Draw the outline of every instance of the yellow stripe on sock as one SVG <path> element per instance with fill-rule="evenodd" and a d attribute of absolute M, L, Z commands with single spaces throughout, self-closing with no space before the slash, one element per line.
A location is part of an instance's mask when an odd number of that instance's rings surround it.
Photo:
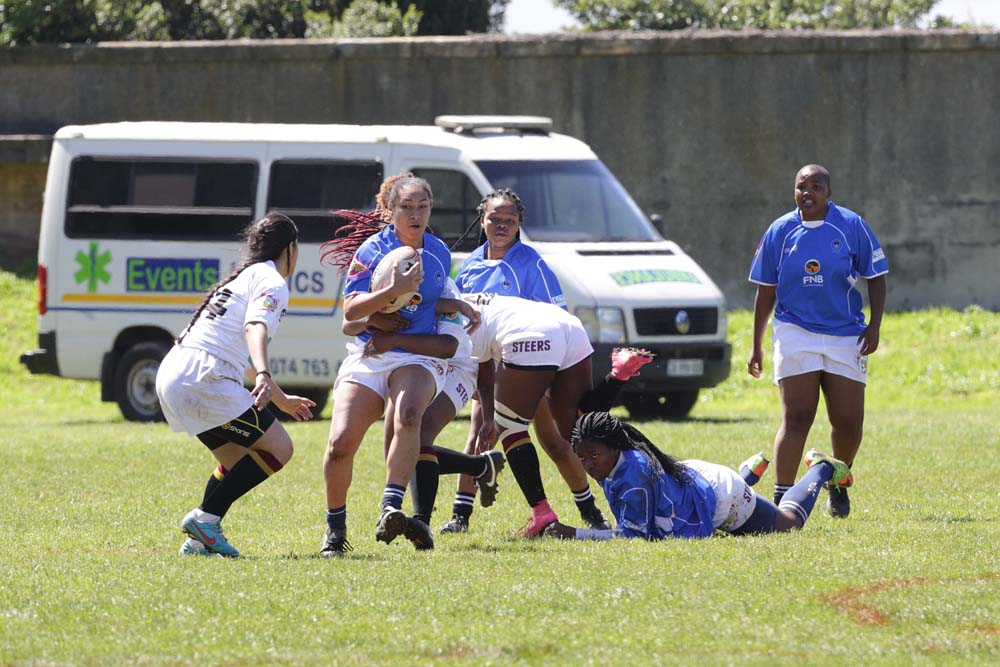
<path fill-rule="evenodd" d="M 256 451 L 250 450 L 249 454 L 257 464 L 268 476 L 272 476 L 275 472 L 264 460 Z"/>
<path fill-rule="evenodd" d="M 531 445 L 532 441 L 530 437 L 526 435 L 525 437 L 515 440 L 508 446 L 506 442 L 504 442 L 504 450 L 505 454 L 509 453 L 516 448 L 525 445 Z"/>

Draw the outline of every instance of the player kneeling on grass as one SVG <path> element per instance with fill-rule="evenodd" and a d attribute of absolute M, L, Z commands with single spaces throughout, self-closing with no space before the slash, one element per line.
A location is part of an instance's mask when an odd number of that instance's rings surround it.
<path fill-rule="evenodd" d="M 272 378 L 268 369 L 267 340 L 274 335 L 288 304 L 288 287 L 285 281 L 294 271 L 298 254 L 296 225 L 284 215 L 273 213 L 246 227 L 240 262 L 230 276 L 212 288 L 159 367 L 156 380 L 157 397 L 170 428 L 194 435 L 211 450 L 219 465 L 207 483 L 201 505 L 184 516 L 180 527 L 189 537 L 181 547 L 180 554 L 236 557 L 240 554 L 225 538 L 220 521 L 234 502 L 283 467 L 291 459 L 293 448 L 289 435 L 267 407 L 270 401 L 297 420 L 310 419 L 313 400 L 285 394 Z M 243 385 L 244 376 L 255 384 L 249 392 Z"/>
<path fill-rule="evenodd" d="M 854 482 L 845 463 L 811 449 L 804 460 L 810 470 L 787 492 L 778 506 L 753 491 L 741 475 L 724 466 L 694 459 L 679 461 L 662 452 L 634 427 L 604 412 L 590 412 L 580 416 L 573 429 L 571 443 L 589 475 L 601 484 L 618 526 L 617 530 L 592 530 L 578 529 L 558 523 L 548 526 L 545 535 L 571 539 L 609 539 L 613 537 L 638 537 L 655 540 L 671 537 L 708 537 L 717 529 L 736 535 L 787 531 L 802 528 L 811 512 L 822 484 L 832 481 L 845 488 Z"/>

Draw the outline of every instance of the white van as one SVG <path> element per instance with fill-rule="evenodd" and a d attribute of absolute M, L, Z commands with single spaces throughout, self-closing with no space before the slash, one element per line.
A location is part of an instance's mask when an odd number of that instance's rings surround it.
<path fill-rule="evenodd" d="M 444 116 L 433 126 L 376 126 L 142 122 L 63 127 L 54 137 L 44 198 L 39 247 L 39 348 L 21 355 L 30 372 L 101 381 L 102 400 L 117 402 L 127 420 L 148 421 L 161 418 L 153 386 L 157 365 L 210 286 L 229 272 L 239 246 L 237 232 L 248 222 L 274 210 L 290 215 L 299 226 L 301 247 L 297 272 L 290 278 L 291 306 L 271 348 L 270 367 L 282 387 L 326 404 L 346 343 L 340 331 L 343 278 L 319 263 L 318 244 L 332 237 L 339 220 L 330 213 L 339 208 L 370 208 L 384 176 L 409 171 L 429 179 L 435 195 L 431 229 L 451 245 L 474 223 L 481 196 L 495 187 L 512 187 L 527 207 L 521 238 L 540 252 L 560 280 L 570 310 L 585 323 L 595 347 L 594 376 L 604 377 L 611 347 L 626 344 L 650 348 L 659 356 L 625 387 L 621 400 L 634 417 L 684 417 L 693 406 L 700 388 L 719 384 L 731 371 L 724 298 L 710 277 L 674 243 L 665 241 L 610 172 L 584 142 L 549 131 L 550 119 L 531 117 Z M 454 269 L 480 240 L 474 228 L 454 248 Z"/>

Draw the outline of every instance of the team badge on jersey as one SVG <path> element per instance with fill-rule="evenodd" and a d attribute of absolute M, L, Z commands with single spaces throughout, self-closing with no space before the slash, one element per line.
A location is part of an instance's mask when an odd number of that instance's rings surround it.
<path fill-rule="evenodd" d="M 271 294 L 265 292 L 258 296 L 258 299 L 263 298 L 262 308 L 269 312 L 275 312 L 278 310 L 279 304 L 276 298 Z"/>
<path fill-rule="evenodd" d="M 821 265 L 819 261 L 815 259 L 811 259 L 806 262 L 804 267 L 806 272 L 809 274 L 815 274 L 819 272 L 821 268 Z"/>
<path fill-rule="evenodd" d="M 838 239 L 834 239 L 831 244 L 831 247 L 834 252 L 839 252 L 842 246 L 842 242 Z"/>
<path fill-rule="evenodd" d="M 348 272 L 348 279 L 353 280 L 366 272 L 370 269 L 355 257 L 351 263 Z"/>

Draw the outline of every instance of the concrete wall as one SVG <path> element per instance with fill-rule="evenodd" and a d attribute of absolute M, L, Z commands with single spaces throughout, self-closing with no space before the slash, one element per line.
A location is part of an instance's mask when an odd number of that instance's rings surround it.
<path fill-rule="evenodd" d="M 799 166 L 816 161 L 832 170 L 835 201 L 863 213 L 882 241 L 890 261 L 890 308 L 977 303 L 1000 309 L 1000 191 L 994 165 L 1000 164 L 1000 33 L 946 32 L 852 33 L 655 33 L 564 35 L 525 38 L 493 36 L 346 41 L 141 44 L 24 48 L 0 51 L 0 134 L 49 133 L 64 124 L 143 119 L 424 124 L 443 113 L 505 113 L 551 115 L 557 130 L 588 141 L 646 210 L 664 215 L 668 236 L 679 242 L 715 277 L 733 306 L 749 306 L 753 293 L 745 278 L 755 245 L 769 222 L 792 207 L 792 179 Z M 37 141 L 22 140 L 1 151 L 0 230 L 37 228 L 38 176 Z M 23 202 L 11 191 L 22 189 Z"/>

